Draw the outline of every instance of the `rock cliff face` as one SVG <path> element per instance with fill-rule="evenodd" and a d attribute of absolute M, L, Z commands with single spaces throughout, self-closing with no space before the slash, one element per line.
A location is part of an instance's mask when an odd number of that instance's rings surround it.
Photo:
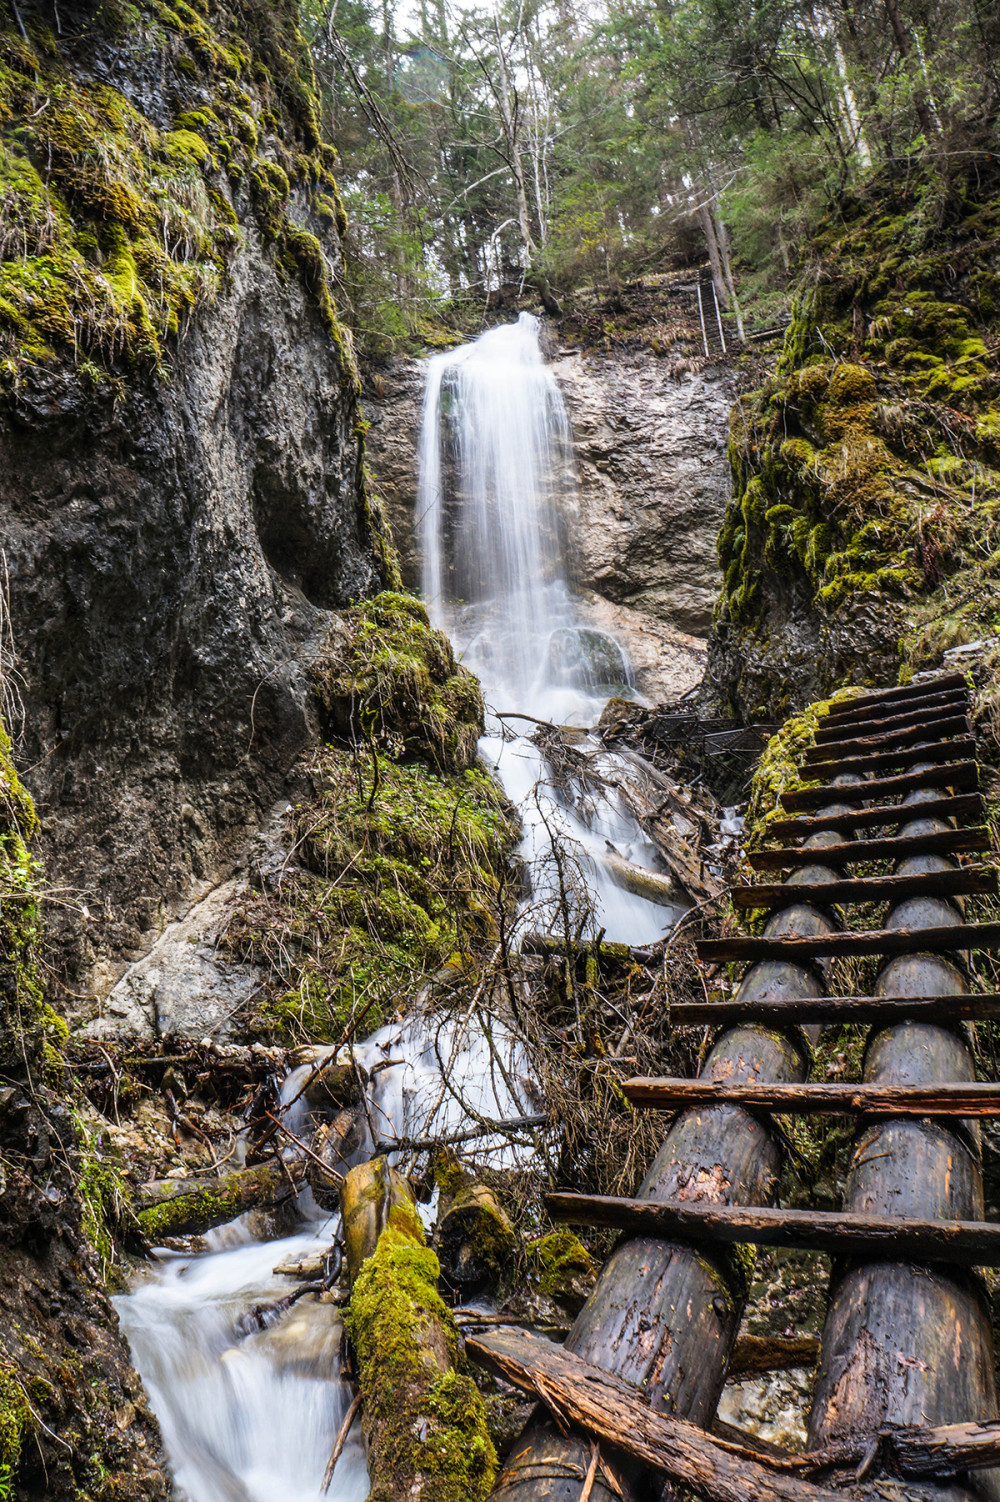
<path fill-rule="evenodd" d="M 23 713 L 19 751 L 45 830 L 41 851 L 51 884 L 79 895 L 82 924 L 53 912 L 61 971 L 74 991 L 103 993 L 163 922 L 225 874 L 250 827 L 281 793 L 285 771 L 313 731 L 302 667 L 331 610 L 380 588 L 387 571 L 365 494 L 357 373 L 329 293 L 343 214 L 312 106 L 311 80 L 292 6 L 128 9 L 38 2 L 1 25 L 0 118 L 18 131 L 0 164 L 10 195 L 0 216 L 8 233 L 0 296 L 0 434 L 4 457 L 0 532 L 9 580 L 10 634 Z M 17 255 L 9 221 L 17 214 L 24 230 Z"/>
<path fill-rule="evenodd" d="M 629 647 L 640 691 L 652 699 L 673 697 L 697 685 L 704 667 L 705 645 L 719 583 L 715 541 L 728 499 L 730 479 L 724 443 L 732 395 L 730 381 L 715 368 L 675 376 L 669 362 L 646 351 L 586 354 L 556 350 L 551 359 L 572 423 L 578 485 L 565 515 L 569 571 L 593 623 L 614 633 Z M 368 444 L 378 492 L 389 518 L 407 584 L 419 586 L 419 553 L 414 533 L 417 463 L 423 377 L 420 361 L 398 361 L 366 404 L 373 423 Z"/>

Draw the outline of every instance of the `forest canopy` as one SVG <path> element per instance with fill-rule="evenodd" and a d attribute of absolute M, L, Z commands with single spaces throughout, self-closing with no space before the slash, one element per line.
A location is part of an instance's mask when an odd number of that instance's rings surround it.
<path fill-rule="evenodd" d="M 641 278 L 708 257 L 721 305 L 756 322 L 774 315 L 795 272 L 802 238 L 856 180 L 889 161 L 932 166 L 944 182 L 965 157 L 993 147 L 1000 78 L 1000 19 L 990 0 L 596 0 L 495 0 L 489 7 L 455 0 L 304 0 L 303 24 L 315 57 L 351 220 L 351 249 L 343 290 L 363 344 L 376 354 L 404 346 L 444 301 L 483 303 L 505 285 L 533 281 L 547 299 L 584 286 Z"/>

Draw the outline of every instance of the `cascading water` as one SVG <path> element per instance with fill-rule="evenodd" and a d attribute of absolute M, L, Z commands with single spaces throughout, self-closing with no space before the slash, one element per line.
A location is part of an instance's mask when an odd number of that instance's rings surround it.
<path fill-rule="evenodd" d="M 541 355 L 538 319 L 524 312 L 515 324 L 496 327 L 471 344 L 429 360 L 420 449 L 419 525 L 423 592 L 434 622 L 452 636 L 466 665 L 480 678 L 492 714 L 481 749 L 523 818 L 523 856 L 533 878 L 528 923 L 550 927 L 565 919 L 559 899 L 564 882 L 553 862 L 553 848 L 581 872 L 593 905 L 589 928 L 602 928 L 609 939 L 641 944 L 662 938 L 683 910 L 647 901 L 619 885 L 621 868 L 607 859 L 609 854 L 654 871 L 660 868 L 657 850 L 613 797 L 598 801 L 584 823 L 550 784 L 541 752 L 527 737 L 510 735 L 510 725 L 526 726 L 532 718 L 580 727 L 594 725 L 609 694 L 632 693 L 632 676 L 626 653 L 613 638 L 584 624 L 567 585 L 558 504 L 559 492 L 573 484 L 569 425 L 559 387 Z"/>
<path fill-rule="evenodd" d="M 494 712 L 481 748 L 524 818 L 524 854 L 533 874 L 532 925 L 555 919 L 565 866 L 553 877 L 551 848 L 574 848 L 594 902 L 591 920 L 613 938 L 640 944 L 661 937 L 677 913 L 629 893 L 612 880 L 606 852 L 655 869 L 657 852 L 623 810 L 605 798 L 585 822 L 547 785 L 544 759 L 532 741 L 506 733 L 504 714 L 592 726 L 609 693 L 631 691 L 628 661 L 616 641 L 582 624 L 565 581 L 556 501 L 560 486 L 572 483 L 568 424 L 558 389 L 540 354 L 537 321 L 524 314 L 517 324 L 492 330 L 475 343 L 429 362 L 421 457 L 420 498 L 425 590 L 435 621 L 454 635 L 470 667 L 480 676 Z M 199 1253 L 163 1253 L 116 1307 L 162 1429 L 178 1487 L 193 1502 L 362 1502 L 370 1487 L 357 1427 L 338 1462 L 329 1493 L 321 1490 L 327 1457 L 351 1396 L 340 1375 L 342 1322 L 337 1306 L 309 1297 L 273 1321 L 249 1315 L 288 1292 L 288 1280 L 273 1269 L 329 1248 L 338 1224 L 305 1190 L 299 1197 L 294 1234 L 272 1240 L 252 1215 L 208 1234 Z M 484 1121 L 526 1116 L 535 1108 L 517 1046 L 496 1027 L 488 1039 L 477 1029 L 471 1005 L 464 1018 L 436 1023 L 420 1015 L 382 1029 L 352 1051 L 361 1067 L 374 1073 L 367 1095 L 367 1130 L 355 1159 L 369 1157 L 378 1142 L 443 1135 Z M 308 1108 L 299 1095 L 309 1064 L 289 1074 L 281 1090 L 287 1125 L 297 1136 L 309 1134 Z M 484 1137 L 478 1144 L 496 1167 L 511 1162 L 508 1139 Z M 614 757 L 603 757 L 613 781 Z"/>

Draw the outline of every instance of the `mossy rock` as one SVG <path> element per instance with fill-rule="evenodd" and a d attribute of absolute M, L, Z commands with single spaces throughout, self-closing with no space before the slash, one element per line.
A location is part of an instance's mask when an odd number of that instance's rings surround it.
<path fill-rule="evenodd" d="M 592 1258 L 577 1236 L 566 1229 L 560 1229 L 528 1244 L 525 1249 L 533 1277 L 537 1277 L 539 1290 L 575 1318 L 596 1284 L 597 1269 Z"/>
<path fill-rule="evenodd" d="M 448 773 L 466 770 L 474 764 L 478 739 L 484 728 L 483 699 L 477 680 L 457 662 L 446 635 L 431 627 L 425 607 L 412 596 L 386 591 L 346 614 L 347 639 L 338 631 L 312 666 L 312 678 L 332 735 L 385 749 L 395 756 L 424 758 Z"/>

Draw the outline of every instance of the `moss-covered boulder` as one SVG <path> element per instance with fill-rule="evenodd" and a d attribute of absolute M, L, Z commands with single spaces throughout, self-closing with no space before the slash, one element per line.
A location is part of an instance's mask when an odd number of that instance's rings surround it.
<path fill-rule="evenodd" d="M 995 531 L 1000 514 L 1000 455 L 994 433 L 1000 382 L 996 337 L 1000 305 L 1000 166 L 991 158 L 968 161 L 944 181 L 932 169 L 892 163 L 845 199 L 808 245 L 802 288 L 774 375 L 763 389 L 741 399 L 733 413 L 730 438 L 733 495 L 718 542 L 723 586 L 713 626 L 707 696 L 715 705 L 749 716 L 784 714 L 849 682 L 883 683 L 939 661 L 943 648 L 994 630 L 992 605 L 1000 559 Z"/>
<path fill-rule="evenodd" d="M 448 637 L 431 627 L 425 607 L 413 597 L 387 590 L 344 615 L 345 632 L 339 626 L 313 664 L 312 675 L 332 735 L 389 751 L 393 756 L 423 758 L 448 773 L 466 770 L 475 762 L 477 741 L 483 730 L 483 700 L 476 678 L 456 662 Z"/>
<path fill-rule="evenodd" d="M 590 1254 L 576 1235 L 564 1227 L 528 1244 L 526 1250 L 529 1261 L 530 1275 L 537 1280 L 538 1290 L 572 1316 L 577 1315 L 596 1284 L 597 1268 Z"/>

